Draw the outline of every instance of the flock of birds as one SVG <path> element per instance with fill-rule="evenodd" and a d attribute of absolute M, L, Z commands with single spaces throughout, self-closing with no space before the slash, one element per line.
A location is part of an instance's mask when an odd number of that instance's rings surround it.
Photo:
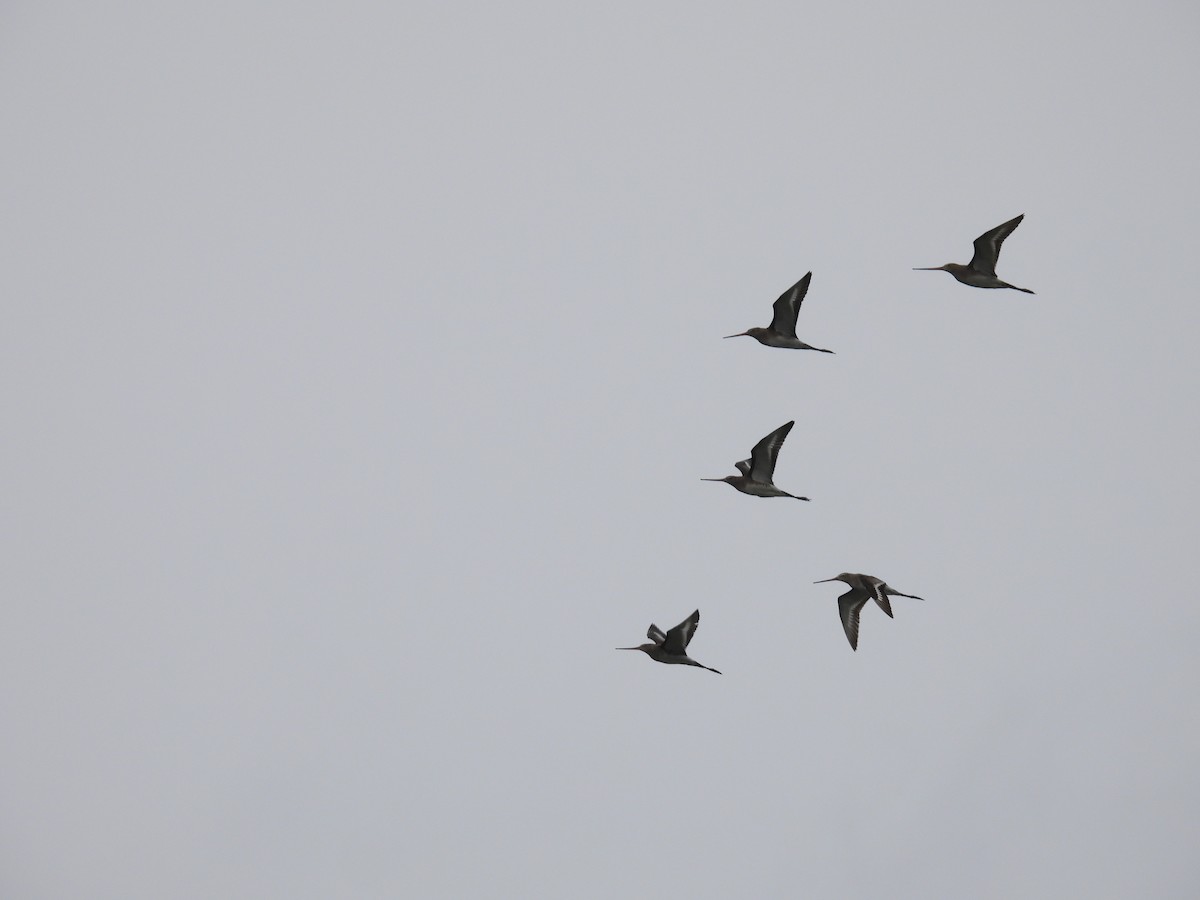
<path fill-rule="evenodd" d="M 810 499 L 789 493 L 775 486 L 773 476 L 778 454 L 795 421 L 789 421 L 763 438 L 752 448 L 750 457 L 735 464 L 740 474 L 705 480 L 728 483 L 739 491 L 757 497 L 785 497 L 806 501 Z M 974 254 L 969 264 L 948 263 L 937 267 L 917 267 L 914 271 L 947 271 L 961 283 L 974 287 L 994 289 L 1008 288 L 1032 294 L 1032 290 L 1015 286 L 998 278 L 995 269 L 1002 243 L 1024 219 L 1022 214 L 980 235 L 974 242 Z M 844 572 L 834 577 L 813 583 L 841 581 L 850 589 L 838 597 L 839 615 L 847 638 L 853 650 L 857 649 L 860 612 L 871 599 L 890 617 L 894 616 L 888 596 L 922 598 L 896 591 L 879 578 L 865 574 Z M 766 328 L 756 327 L 728 337 L 751 336 L 764 346 L 832 353 L 799 340 L 796 334 L 796 320 L 811 279 L 810 271 L 774 302 L 772 323 Z M 665 632 L 653 623 L 646 632 L 650 643 L 616 649 L 641 651 L 657 662 L 695 666 L 720 674 L 718 670 L 705 666 L 688 656 L 687 649 L 699 622 L 700 614 L 698 609 L 682 622 Z"/>

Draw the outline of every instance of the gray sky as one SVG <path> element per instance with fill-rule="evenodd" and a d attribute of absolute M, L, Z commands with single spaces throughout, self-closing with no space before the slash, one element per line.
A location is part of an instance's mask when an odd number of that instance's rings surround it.
<path fill-rule="evenodd" d="M 1199 503 L 1195 265 L 1200 13 L 1192 3 L 1015 3 L 606 4 L 586 11 L 563 3 L 7 3 L 0 17 L 2 331 L 4 612 L 0 648 L 0 887 L 7 898 L 639 897 L 1194 897 L 1200 886 L 1200 727 L 1195 706 L 1200 607 L 1188 597 Z M 897 599 L 895 621 L 866 608 L 858 653 L 851 653 L 836 617 L 837 584 L 811 584 L 845 570 L 873 573 L 928 602 Z M 725 476 L 766 432 L 794 417 L 776 483 L 813 501 L 757 500 L 698 479 Z M 969 261 L 975 236 L 1022 212 L 998 271 L 1038 295 L 978 290 L 912 267 Z M 769 322 L 771 301 L 812 269 L 799 336 L 837 355 L 778 351 L 720 336 Z M 613 652 L 702 609 L 692 653 L 724 676 Z"/>

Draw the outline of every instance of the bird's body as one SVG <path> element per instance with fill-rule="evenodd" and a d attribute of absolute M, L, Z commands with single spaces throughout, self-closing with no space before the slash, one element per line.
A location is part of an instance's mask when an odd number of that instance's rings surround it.
<path fill-rule="evenodd" d="M 727 476 L 723 479 L 713 479 L 724 481 L 732 485 L 738 490 L 751 496 L 764 497 L 788 497 L 808 501 L 808 497 L 797 497 L 776 487 L 772 484 L 764 484 L 753 480 L 745 476 Z"/>
<path fill-rule="evenodd" d="M 722 674 L 717 670 L 702 664 L 689 657 L 686 650 L 695 632 L 700 616 L 697 609 L 686 619 L 665 633 L 654 624 L 650 624 L 647 635 L 651 642 L 634 647 L 616 648 L 622 650 L 640 650 L 657 662 L 668 664 L 681 664 L 703 668 L 718 674 Z"/>
<path fill-rule="evenodd" d="M 833 353 L 833 351 L 811 346 L 796 337 L 796 323 L 799 310 L 808 289 L 812 273 L 810 272 L 780 296 L 773 305 L 773 318 L 770 327 L 753 327 L 744 332 L 726 337 L 751 336 L 764 346 L 792 349 L 811 350 L 826 353 Z"/>
<path fill-rule="evenodd" d="M 983 234 L 974 241 L 974 254 L 970 264 L 949 263 L 938 267 L 922 267 L 913 270 L 934 271 L 947 271 L 960 282 L 974 287 L 994 289 L 1008 288 L 1032 294 L 1032 290 L 1015 286 L 997 278 L 995 270 L 1002 243 L 1023 220 L 1022 214 Z"/>
<path fill-rule="evenodd" d="M 810 498 L 793 495 L 776 487 L 773 483 L 773 475 L 779 450 L 794 424 L 794 420 L 785 424 L 759 441 L 752 450 L 750 458 L 735 463 L 741 474 L 702 480 L 728 483 L 741 492 L 757 497 L 788 497 L 806 501 Z"/>
<path fill-rule="evenodd" d="M 835 577 L 816 582 L 842 581 L 851 589 L 839 597 L 839 615 L 852 649 L 857 650 L 860 612 L 869 600 L 874 600 L 889 617 L 894 617 L 888 596 L 901 596 L 917 599 L 922 598 L 896 591 L 880 579 L 869 575 L 853 573 L 842 573 Z"/>

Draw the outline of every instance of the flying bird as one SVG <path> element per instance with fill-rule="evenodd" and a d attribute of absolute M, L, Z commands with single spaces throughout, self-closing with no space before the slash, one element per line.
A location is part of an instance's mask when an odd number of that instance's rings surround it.
<path fill-rule="evenodd" d="M 686 650 L 694 634 L 700 618 L 699 610 L 695 610 L 689 617 L 665 633 L 654 624 L 650 625 L 646 636 L 652 641 L 635 647 L 615 648 L 621 650 L 640 650 L 656 661 L 667 664 L 681 664 L 699 667 L 718 674 L 723 674 L 717 670 L 699 663 L 688 656 Z"/>
<path fill-rule="evenodd" d="M 794 420 L 788 422 L 759 441 L 751 451 L 751 458 L 735 463 L 741 474 L 726 476 L 722 478 L 705 478 L 700 480 L 707 481 L 726 482 L 741 492 L 760 497 L 788 497 L 806 501 L 810 498 L 796 496 L 777 488 L 773 483 L 773 474 L 779 452 L 787 435 L 795 424 Z"/>
<path fill-rule="evenodd" d="M 838 597 L 840 618 L 852 649 L 857 650 L 860 611 L 872 598 L 889 617 L 894 617 L 888 596 L 901 596 L 922 600 L 922 598 L 896 591 L 880 579 L 870 575 L 851 573 L 842 573 L 835 577 L 815 582 L 820 583 L 835 581 L 841 581 L 848 585 L 850 590 Z"/>
<path fill-rule="evenodd" d="M 773 304 L 774 316 L 768 328 L 754 327 L 744 332 L 724 337 L 751 336 L 765 346 L 795 349 L 806 349 L 826 353 L 833 353 L 833 351 L 811 346 L 798 339 L 796 335 L 796 322 L 800 307 L 808 290 L 812 274 L 810 271 L 794 285 L 782 294 Z"/>
<path fill-rule="evenodd" d="M 974 241 L 974 255 L 969 265 L 950 263 L 937 267 L 921 267 L 913 269 L 920 271 L 932 271 L 941 270 L 949 272 L 960 282 L 974 287 L 995 289 L 1008 288 L 1032 294 L 1034 291 L 1007 283 L 996 276 L 995 269 L 1002 244 L 1023 220 L 1024 214 L 1022 214 L 983 234 Z"/>

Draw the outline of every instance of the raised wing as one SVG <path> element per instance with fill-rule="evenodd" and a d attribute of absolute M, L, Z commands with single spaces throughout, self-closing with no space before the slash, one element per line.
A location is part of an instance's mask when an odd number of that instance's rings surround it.
<path fill-rule="evenodd" d="M 751 473 L 752 459 L 747 459 L 737 462 L 735 465 L 738 470 L 745 476 L 749 477 Z"/>
<path fill-rule="evenodd" d="M 1002 243 L 1023 220 L 1022 214 L 983 234 L 974 241 L 974 255 L 969 266 L 975 271 L 995 277 L 995 270 Z"/>
<path fill-rule="evenodd" d="M 857 649 L 859 626 L 860 611 L 869 599 L 869 595 L 857 589 L 852 589 L 838 598 L 840 616 L 846 635 L 853 650 Z"/>
<path fill-rule="evenodd" d="M 808 289 L 812 273 L 810 271 L 794 285 L 782 294 L 773 305 L 774 315 L 769 329 L 779 335 L 796 338 L 796 323 L 799 310 Z"/>
<path fill-rule="evenodd" d="M 666 639 L 666 635 L 662 631 L 657 625 L 651 624 L 647 632 L 647 636 L 651 641 L 657 645 L 662 645 Z"/>
<path fill-rule="evenodd" d="M 686 655 L 686 649 L 695 632 L 700 616 L 699 611 L 695 610 L 689 617 L 666 633 L 664 646 L 664 650 L 671 654 Z"/>
<path fill-rule="evenodd" d="M 753 481 L 765 484 L 773 484 L 773 475 L 779 450 L 794 424 L 794 420 L 788 422 L 765 437 L 754 446 L 751 456 L 751 469 L 750 476 Z"/>

